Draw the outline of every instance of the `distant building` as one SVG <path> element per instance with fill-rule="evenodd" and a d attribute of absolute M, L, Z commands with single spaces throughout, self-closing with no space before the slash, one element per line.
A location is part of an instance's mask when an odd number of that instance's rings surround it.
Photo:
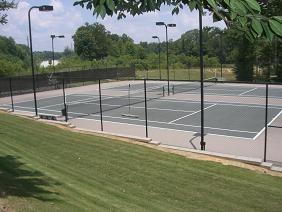
<path fill-rule="evenodd" d="M 40 65 L 40 67 L 44 67 L 45 68 L 52 65 L 52 61 L 51 60 L 51 64 L 49 60 L 45 60 L 47 61 L 42 61 Z M 54 62 L 55 66 L 59 64 L 59 60 L 54 60 Z"/>

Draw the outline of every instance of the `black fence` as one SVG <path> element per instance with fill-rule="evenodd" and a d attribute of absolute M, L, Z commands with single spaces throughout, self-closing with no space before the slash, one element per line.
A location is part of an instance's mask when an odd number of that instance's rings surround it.
<path fill-rule="evenodd" d="M 55 116 L 64 116 L 65 121 L 81 117 L 91 117 L 96 120 L 100 119 L 100 131 L 104 130 L 105 112 L 109 121 L 109 112 L 113 111 L 123 118 L 125 124 L 136 124 L 144 126 L 144 136 L 150 137 L 150 127 L 154 127 L 165 128 L 194 132 L 194 137 L 188 139 L 194 149 L 198 149 L 199 143 L 194 145 L 193 140 L 202 137 L 206 138 L 204 143 L 209 151 L 221 151 L 225 153 L 231 153 L 238 148 L 243 155 L 250 151 L 251 156 L 257 156 L 254 152 L 261 152 L 264 161 L 279 161 L 282 165 L 282 160 L 273 156 L 281 145 L 282 127 L 282 84 L 276 83 L 252 83 L 228 81 L 220 81 L 215 78 L 205 79 L 204 86 L 205 101 L 204 105 L 200 105 L 200 81 L 171 81 L 169 89 L 166 80 L 135 80 L 133 84 L 125 82 L 119 87 L 108 88 L 106 83 L 102 83 L 106 79 L 132 79 L 136 76 L 134 70 L 130 69 L 123 70 L 99 71 L 91 71 L 91 75 L 85 71 L 85 75 L 76 73 L 70 76 L 66 74 L 56 75 L 56 82 L 50 86 L 56 85 L 56 89 L 61 89 L 60 96 L 42 100 L 51 103 L 48 112 L 56 109 Z M 16 104 L 13 95 L 15 91 L 22 92 L 32 89 L 32 83 L 30 78 L 21 77 L 19 81 L 13 78 L 0 80 L 6 84 L 1 84 L 2 91 L 11 97 L 9 108 L 14 110 L 18 107 L 27 107 L 24 103 Z M 83 83 L 94 79 L 98 89 L 84 93 L 66 93 L 67 84 Z M 224 143 L 216 144 L 212 137 L 217 135 L 216 139 L 224 137 L 226 141 L 235 139 L 233 147 L 231 143 Z M 49 86 L 41 78 L 37 76 L 38 91 Z M 235 146 L 239 139 L 247 140 L 243 146 Z M 42 107 L 38 114 L 46 114 L 46 107 Z M 260 138 L 259 146 L 252 141 Z M 201 119 L 201 107 L 204 112 L 204 119 Z M 204 135 L 200 134 L 202 124 L 204 128 Z M 29 111 L 34 113 L 34 107 Z M 51 105 L 58 105 L 54 109 Z M 230 151 L 225 148 L 229 145 Z"/>
<path fill-rule="evenodd" d="M 92 69 L 86 70 L 66 72 L 49 73 L 43 74 L 38 74 L 35 76 L 36 86 L 36 90 L 39 91 L 50 90 L 62 88 L 62 79 L 67 87 L 74 86 L 82 84 L 90 83 L 99 80 L 112 79 L 119 80 L 131 78 L 135 79 L 135 66 L 130 66 L 132 67 L 120 68 Z M 9 77 L 11 78 L 6 77 L 0 78 L 0 96 L 6 96 L 10 94 L 10 84 L 11 82 L 14 94 L 20 94 L 32 92 L 33 90 L 32 76 L 23 76 Z"/>

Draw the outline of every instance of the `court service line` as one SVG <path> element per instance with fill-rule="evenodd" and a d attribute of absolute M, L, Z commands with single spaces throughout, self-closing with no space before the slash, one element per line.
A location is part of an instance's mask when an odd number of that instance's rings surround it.
<path fill-rule="evenodd" d="M 259 88 L 255 88 L 248 90 L 239 94 L 239 96 L 241 96 L 248 93 L 258 89 Z"/>
<path fill-rule="evenodd" d="M 232 91 L 237 92 L 237 91 L 240 92 L 245 91 L 245 89 L 239 89 L 241 90 L 237 89 L 230 89 L 226 88 L 228 89 L 220 88 L 205 88 L 205 91 L 209 90 L 220 91 L 227 91 L 234 92 Z"/>
<path fill-rule="evenodd" d="M 85 103 L 90 102 L 94 100 L 98 100 L 98 98 L 89 98 L 82 100 L 73 101 L 70 103 L 76 104 L 83 103 L 81 104 Z M 45 108 L 61 105 L 63 105 L 63 101 L 62 103 L 50 105 L 39 107 L 41 108 Z M 83 102 L 84 101 L 86 102 Z M 68 102 L 67 103 L 68 105 Z"/>
<path fill-rule="evenodd" d="M 265 106 L 263 105 L 242 104 L 243 103 L 239 102 L 229 103 L 225 101 L 211 102 L 208 101 L 204 103 L 210 104 L 214 104 L 226 106 L 235 106 L 242 107 L 259 108 L 265 108 Z M 200 101 L 191 101 L 190 103 L 190 100 L 185 101 L 183 100 L 168 100 L 156 99 L 151 101 L 158 101 L 163 102 L 161 101 L 170 102 L 180 103 L 193 104 L 200 104 Z M 269 106 L 269 108 L 274 109 L 281 109 L 281 107 Z M 234 103 L 239 103 L 236 104 Z"/>
<path fill-rule="evenodd" d="M 57 95 L 49 97 L 46 97 L 38 98 L 38 92 L 37 94 L 37 101 L 47 99 L 49 99 L 54 98 L 61 97 L 64 95 Z M 22 103 L 30 102 L 34 102 L 34 97 L 30 97 L 32 98 L 29 100 L 15 101 L 15 104 Z M 23 95 L 15 95 L 14 98 L 14 100 L 18 97 Z M 29 94 L 22 94 L 25 95 L 31 95 Z"/>
<path fill-rule="evenodd" d="M 167 111 L 178 112 L 194 112 L 196 111 L 186 110 L 179 110 L 169 109 L 157 108 L 149 107 L 146 109 L 151 110 Z M 89 102 L 76 102 L 74 103 L 78 103 L 90 105 L 100 105 L 100 103 L 99 102 L 95 103 L 96 102 L 87 101 Z M 125 108 L 129 106 L 127 105 L 120 105 L 106 104 L 102 104 L 102 106 L 106 106 L 119 107 L 123 107 Z M 63 105 L 63 103 L 59 103 L 61 104 L 48 105 L 48 106 L 39 107 L 37 108 L 43 109 L 51 107 Z M 131 104 L 131 108 L 141 109 L 145 109 L 145 107 L 132 106 Z M 69 105 L 67 106 L 71 106 L 73 105 Z M 95 100 L 97 99 L 92 99 Z M 141 101 L 140 104 L 142 103 Z M 115 109 L 114 107 L 113 110 Z"/>
<path fill-rule="evenodd" d="M 267 127 L 273 123 L 282 113 L 282 109 L 267 125 Z M 252 139 L 255 140 L 265 131 L 265 127 L 263 127 L 261 131 Z"/>
<path fill-rule="evenodd" d="M 155 110 L 164 111 L 179 112 L 183 112 L 187 113 L 191 112 L 195 112 L 196 111 L 184 110 L 179 110 L 169 109 L 161 108 L 147 107 L 148 110 Z M 106 106 L 119 107 L 128 108 L 130 106 L 132 108 L 141 109 L 145 109 L 145 107 L 141 107 L 129 105 L 118 105 L 108 104 L 102 103 L 102 106 Z M 93 105 L 100 105 L 99 101 L 98 103 L 93 102 L 93 103 L 88 102 L 86 103 L 86 102 L 82 104 Z M 118 108 L 113 108 L 112 110 L 116 109 L 120 109 Z M 141 104 L 142 102 L 138 103 L 135 104 Z"/>
<path fill-rule="evenodd" d="M 195 133 L 199 133 L 199 132 L 188 130 L 173 129 L 169 128 L 160 127 L 152 126 L 148 126 L 151 128 L 159 129 L 163 130 L 167 130 L 179 132 L 186 132 L 184 133 L 190 132 Z M 252 140 L 251 138 L 241 137 L 225 135 L 212 133 L 208 133 L 205 135 L 209 135 L 223 137 L 232 138 L 248 140 Z M 109 121 L 105 120 L 104 122 L 106 122 L 116 124 L 127 125 L 131 126 L 144 127 L 144 125 L 134 124 L 118 122 L 113 121 Z M 93 119 L 87 118 L 74 118 L 80 120 L 98 121 L 100 122 L 100 120 Z"/>
<path fill-rule="evenodd" d="M 157 121 L 153 121 L 149 120 L 148 122 L 160 124 L 173 125 L 188 127 L 190 127 L 199 128 L 201 126 L 193 125 L 181 124 L 165 122 Z M 235 130 L 222 128 L 206 127 L 205 125 L 205 128 L 215 130 L 225 131 L 236 132 L 241 132 L 246 133 L 255 134 L 258 132 L 247 131 L 239 130 Z M 135 119 L 123 117 L 117 117 L 104 115 L 103 117 L 107 118 L 118 119 L 128 120 L 140 122 L 144 122 L 146 120 L 140 119 Z M 88 116 L 99 117 L 100 115 L 87 114 L 90 115 Z M 71 111 L 70 113 L 72 113 Z"/>
<path fill-rule="evenodd" d="M 223 131 L 238 132 L 242 132 L 251 134 L 258 133 L 256 132 L 247 131 L 235 130 L 221 128 L 206 127 L 204 128 L 215 130 Z M 154 121 L 148 121 L 154 123 L 171 125 L 182 126 L 187 127 L 198 128 L 201 126 L 193 125 L 189 125 L 172 123 L 172 124 L 166 122 Z M 134 119 L 126 118 L 122 117 L 104 116 L 105 118 L 122 119 L 131 120 L 140 122 L 144 122 L 146 120 Z M 89 114 L 83 113 L 71 112 L 67 112 L 70 114 L 80 115 L 84 116 L 88 116 L 99 117 L 100 115 Z M 55 110 L 43 109 L 43 111 L 53 112 L 60 113 L 60 111 Z M 230 136 L 226 135 L 214 134 L 209 133 L 207 134 L 214 135 L 229 137 L 234 137 L 236 138 L 236 136 Z M 188 131 L 176 129 L 167 128 L 165 129 L 177 130 L 181 131 L 188 132 Z M 18 106 L 21 108 L 29 109 L 33 109 L 35 108 L 30 108 Z M 131 125 L 128 123 L 117 122 L 119 123 L 123 124 L 127 124 Z M 77 117 L 76 119 L 88 119 L 86 118 L 81 118 Z M 241 137 L 237 137 L 238 138 L 242 138 L 249 139 L 251 138 Z M 143 125 L 134 124 L 137 126 L 141 126 Z M 109 122 L 116 123 L 116 122 L 111 121 L 107 121 Z M 164 129 L 160 127 L 155 127 L 155 128 L 159 128 Z M 28 111 L 26 112 L 30 112 L 32 111 Z M 52 115 L 56 115 L 58 114 L 54 114 Z M 92 120 L 94 119 L 90 119 L 88 120 Z M 152 127 L 154 126 L 149 126 Z"/>
<path fill-rule="evenodd" d="M 204 127 L 206 128 L 216 130 L 226 131 L 235 132 L 240 132 L 253 134 L 258 132 L 255 132 L 249 131 L 235 130 L 222 128 Z M 153 121 L 149 121 L 149 122 L 162 124 L 175 125 L 189 127 L 199 127 L 201 126 L 194 125 L 190 125 L 173 123 L 167 122 Z M 116 119 L 120 119 L 131 120 L 135 121 L 144 122 L 145 120 L 138 119 L 134 119 L 122 117 L 118 117 L 108 116 L 104 115 L 103 117 L 111 118 Z M 68 112 L 69 114 L 73 114 L 86 116 L 90 116 L 97 117 L 101 115 L 98 115 L 84 113 L 72 112 Z M 43 109 L 43 111 L 57 112 L 60 113 L 60 111 L 47 109 Z M 16 106 L 20 108 L 31 109 L 35 109 L 33 108 L 28 107 Z M 278 115 L 273 119 L 275 120 L 278 116 L 282 114 L 282 109 Z M 259 132 L 260 134 L 263 132 L 264 128 L 263 128 L 262 132 Z M 272 122 L 268 124 L 270 124 L 274 121 L 272 119 Z M 252 139 L 255 140 L 255 138 Z M 211 107 L 210 105 L 209 107 Z M 29 110 L 28 112 L 30 112 Z M 258 136 L 257 134 L 256 136 Z"/>
<path fill-rule="evenodd" d="M 196 111 L 183 110 L 179 110 L 169 109 L 159 108 L 147 107 L 148 110 L 155 110 L 164 111 L 179 112 L 183 112 L 187 113 L 191 112 L 195 112 Z M 119 105 L 107 104 L 103 104 L 102 102 L 102 106 L 110 106 L 114 107 L 127 108 L 130 106 L 128 105 Z M 93 105 L 100 105 L 99 101 L 98 103 L 93 102 L 93 103 L 88 102 L 86 103 L 86 102 L 82 104 Z M 131 108 L 140 109 L 145 109 L 145 107 L 141 107 L 135 106 L 130 105 Z M 120 109 L 118 108 L 114 108 L 111 110 Z M 137 104 L 139 104 L 143 103 L 141 102 L 139 103 Z M 45 106 L 44 108 L 46 108 Z"/>
<path fill-rule="evenodd" d="M 182 117 L 176 119 L 169 122 L 170 124 L 185 118 L 196 114 L 202 111 L 200 110 L 196 111 L 195 112 Z M 214 104 L 209 106 L 205 108 L 204 109 L 204 110 L 208 109 L 217 105 L 218 104 Z"/>
<path fill-rule="evenodd" d="M 206 127 L 204 128 L 206 128 L 214 130 L 226 131 L 235 132 L 241 132 L 245 133 L 256 134 L 257 132 L 248 131 L 236 130 L 222 128 Z M 193 125 L 180 124 L 165 122 L 157 121 L 153 121 L 149 120 L 149 122 L 154 123 L 160 124 L 175 125 L 189 127 L 199 128 L 201 126 Z M 140 119 L 135 119 L 123 117 L 117 117 L 104 115 L 103 117 L 108 118 L 117 119 L 128 120 L 140 122 L 144 122 L 146 120 Z M 89 114 L 73 112 L 67 112 L 69 113 L 79 115 L 88 116 L 97 117 L 101 116 L 99 114 L 95 115 L 93 114 Z M 121 123 L 120 121 L 119 123 Z"/>

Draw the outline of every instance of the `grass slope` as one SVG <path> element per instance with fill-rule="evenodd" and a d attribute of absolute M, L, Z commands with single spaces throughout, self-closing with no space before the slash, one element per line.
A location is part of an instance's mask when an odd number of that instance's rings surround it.
<path fill-rule="evenodd" d="M 282 211 L 282 179 L 234 167 L 221 165 L 217 163 L 194 160 L 136 145 L 94 136 L 80 134 L 67 131 L 30 120 L 0 113 L 0 201 L 16 210 L 25 211 L 273 211 Z"/>

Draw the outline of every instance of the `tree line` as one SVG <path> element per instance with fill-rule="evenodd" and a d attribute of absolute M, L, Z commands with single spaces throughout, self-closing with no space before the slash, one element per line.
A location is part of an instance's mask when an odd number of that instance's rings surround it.
<path fill-rule="evenodd" d="M 259 68 L 260 78 L 269 79 L 272 75 L 277 76 L 276 80 L 281 80 L 281 53 L 282 47 L 280 38 L 276 37 L 270 43 L 263 39 L 259 39 L 255 42 L 251 42 L 244 36 L 242 32 L 232 28 L 228 29 L 222 29 L 214 27 L 204 27 L 203 32 L 205 63 L 205 67 L 218 67 L 222 64 L 230 64 L 234 65 L 233 70 L 238 81 L 253 81 L 256 72 Z M 83 26 L 79 27 L 73 37 L 74 41 L 74 50 L 76 54 L 81 60 L 88 61 L 92 61 L 92 64 L 127 65 L 134 63 L 138 68 L 149 69 L 157 69 L 158 65 L 158 53 L 160 47 L 161 57 L 161 67 L 166 67 L 166 42 L 156 43 L 141 42 L 135 45 L 131 38 L 124 34 L 120 36 L 115 34 L 111 34 L 102 24 L 97 23 L 91 24 L 87 23 Z M 186 32 L 178 39 L 174 41 L 169 40 L 169 65 L 178 68 L 199 67 L 199 30 L 195 29 Z"/>
<path fill-rule="evenodd" d="M 65 48 L 64 52 L 55 52 L 55 59 L 60 59 L 61 63 L 56 68 L 57 72 L 61 69 L 77 67 L 97 67 L 102 68 L 120 66 L 128 66 L 135 63 L 136 68 L 143 70 L 158 69 L 159 56 L 158 55 L 160 47 L 161 68 L 166 68 L 166 44 L 164 41 L 159 44 L 155 42 L 142 42 L 135 44 L 132 38 L 125 34 L 119 35 L 110 33 L 103 24 L 97 23 L 91 24 L 87 23 L 77 29 L 73 37 L 74 43 L 74 51 L 69 48 Z M 235 29 L 221 29 L 214 27 L 204 27 L 203 32 L 205 63 L 205 67 L 220 67 L 221 64 L 228 64 L 233 66 L 233 70 L 238 81 L 252 81 L 259 71 L 261 80 L 269 79 L 272 76 L 276 76 L 275 80 L 282 81 L 281 55 L 282 47 L 280 38 L 276 37 L 270 43 L 263 39 L 259 39 L 255 42 L 251 42 L 243 36 L 241 32 Z M 174 41 L 169 40 L 169 49 L 170 67 L 178 68 L 182 69 L 199 66 L 199 33 L 198 29 L 194 29 L 182 34 L 180 38 Z M 25 73 L 30 73 L 30 56 L 29 49 L 26 45 L 18 44 L 11 38 L 0 36 L 0 75 L 9 75 Z M 40 72 L 53 71 L 52 67 L 45 69 L 38 66 L 41 61 L 52 59 L 52 52 L 48 51 L 42 52 L 35 52 L 35 60 L 37 64 L 36 70 Z"/>

